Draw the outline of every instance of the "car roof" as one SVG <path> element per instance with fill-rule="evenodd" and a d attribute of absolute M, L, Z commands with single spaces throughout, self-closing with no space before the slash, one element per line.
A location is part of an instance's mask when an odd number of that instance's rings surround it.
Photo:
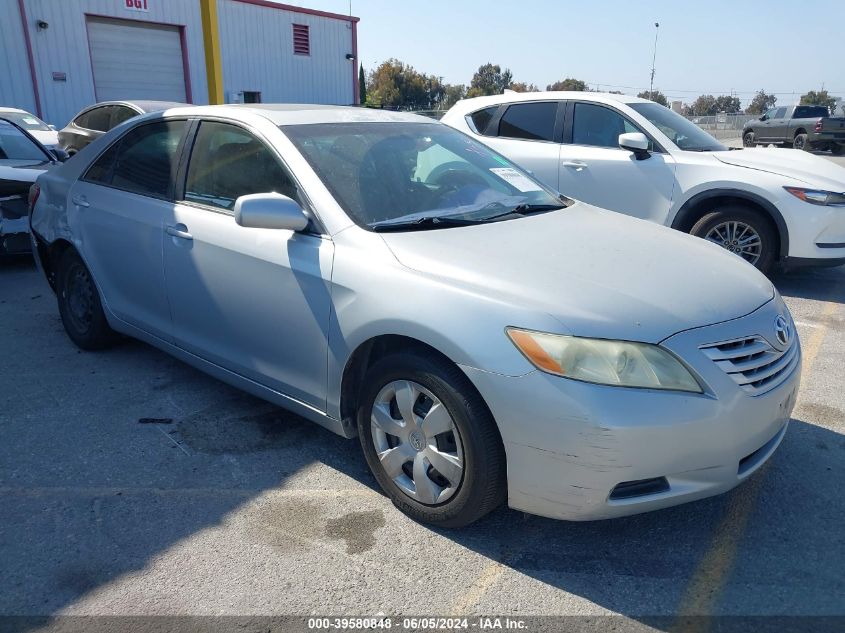
<path fill-rule="evenodd" d="M 276 125 L 290 125 L 324 123 L 361 122 L 402 122 L 437 123 L 432 118 L 414 114 L 362 107 L 315 104 L 232 104 L 228 105 L 194 106 L 168 109 L 167 115 L 194 116 L 223 116 L 239 119 L 245 114 L 258 115 L 268 119 Z"/>
<path fill-rule="evenodd" d="M 23 113 L 28 114 L 30 113 L 26 111 L 21 109 L 10 107 L 4 107 L 0 106 L 0 112 L 8 112 Z"/>
<path fill-rule="evenodd" d="M 652 103 L 648 100 L 629 95 L 609 93 L 578 91 L 540 91 L 536 92 L 506 92 L 502 94 L 464 99 L 456 103 L 451 109 L 458 112 L 467 113 L 486 107 L 507 103 L 553 100 L 584 100 L 599 103 L 609 104 L 618 103 L 630 104 L 635 103 Z"/>

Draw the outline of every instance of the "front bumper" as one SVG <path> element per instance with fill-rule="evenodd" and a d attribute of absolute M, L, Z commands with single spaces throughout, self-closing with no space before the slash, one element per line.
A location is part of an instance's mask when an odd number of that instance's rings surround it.
<path fill-rule="evenodd" d="M 662 342 L 687 362 L 707 386 L 708 393 L 696 394 L 601 386 L 564 379 L 536 371 L 518 378 L 462 367 L 487 402 L 499 426 L 507 454 L 509 506 L 524 512 L 568 520 L 605 519 L 663 508 L 725 492 L 747 478 L 769 458 L 783 438 L 796 399 L 800 376 L 800 346 L 796 366 L 778 386 L 758 396 L 749 395 L 699 349 L 700 345 L 755 335 L 770 337 L 775 316 L 783 310 L 773 300 L 747 317 L 678 334 Z M 665 477 L 668 489 L 625 498 L 610 498 L 618 484 Z"/>
<path fill-rule="evenodd" d="M 825 265 L 826 260 L 833 262 L 845 258 L 845 208 L 841 207 L 812 205 L 802 201 L 785 192 L 778 206 L 787 225 L 789 236 L 789 251 L 787 261 L 797 265 L 815 263 L 810 260 L 818 260 L 818 264 Z"/>

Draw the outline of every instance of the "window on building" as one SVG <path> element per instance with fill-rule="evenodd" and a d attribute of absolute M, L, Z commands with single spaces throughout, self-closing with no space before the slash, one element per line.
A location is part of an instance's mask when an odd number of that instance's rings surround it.
<path fill-rule="evenodd" d="M 310 55 L 310 39 L 309 26 L 300 24 L 292 24 L 293 32 L 293 50 L 294 54 L 303 55 Z"/>
<path fill-rule="evenodd" d="M 553 140 L 556 115 L 558 104 L 554 102 L 539 102 L 514 105 L 510 106 L 502 117 L 499 126 L 499 136 L 512 138 L 549 141 Z"/>
<path fill-rule="evenodd" d="M 296 189 L 291 179 L 276 159 L 262 143 L 248 132 L 236 126 L 222 123 L 203 121 L 200 126 L 191 155 L 184 196 L 185 200 L 232 211 L 237 198 L 243 195 L 274 192 L 292 197 L 296 197 Z"/>
<path fill-rule="evenodd" d="M 243 103 L 261 103 L 261 91 L 243 91 Z"/>

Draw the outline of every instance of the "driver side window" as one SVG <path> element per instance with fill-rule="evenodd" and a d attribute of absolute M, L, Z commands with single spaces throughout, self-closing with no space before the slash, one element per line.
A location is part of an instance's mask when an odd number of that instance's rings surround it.
<path fill-rule="evenodd" d="M 622 133 L 643 133 L 640 129 L 619 113 L 611 108 L 599 105 L 584 103 L 575 103 L 572 136 L 572 144 L 618 149 L 619 145 L 618 137 Z M 652 143 L 649 139 L 649 151 L 653 151 Z"/>

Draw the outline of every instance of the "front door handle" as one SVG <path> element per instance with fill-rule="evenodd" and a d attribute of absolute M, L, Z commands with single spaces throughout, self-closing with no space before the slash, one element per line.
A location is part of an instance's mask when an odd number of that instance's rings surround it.
<path fill-rule="evenodd" d="M 90 207 L 90 203 L 88 202 L 86 197 L 82 195 L 74 195 L 71 199 L 72 203 L 76 206 L 86 208 Z"/>
<path fill-rule="evenodd" d="M 588 167 L 587 163 L 580 161 L 574 160 L 576 161 L 562 161 L 562 166 L 574 168 L 580 170 Z"/>
<path fill-rule="evenodd" d="M 180 223 L 176 225 L 168 225 L 166 228 L 166 233 L 171 236 L 179 238 L 188 240 L 192 240 L 192 235 L 188 231 L 186 225 Z"/>

